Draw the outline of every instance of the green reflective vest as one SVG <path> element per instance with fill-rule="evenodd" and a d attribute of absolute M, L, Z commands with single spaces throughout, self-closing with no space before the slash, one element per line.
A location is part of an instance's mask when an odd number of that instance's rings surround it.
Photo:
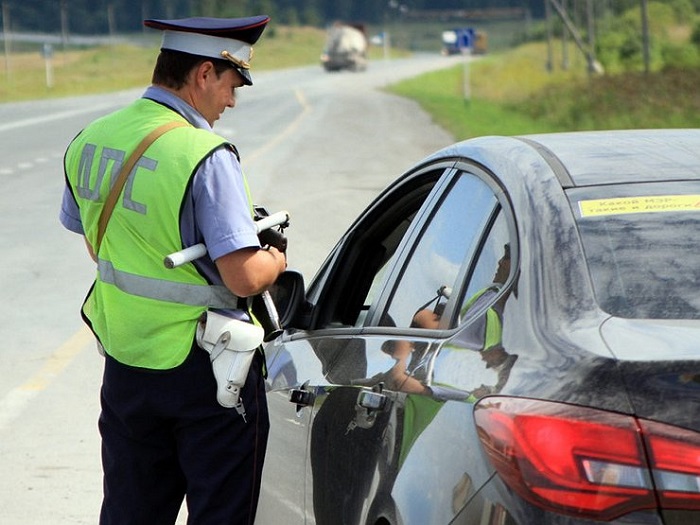
<path fill-rule="evenodd" d="M 216 134 L 187 125 L 167 132 L 149 147 L 133 169 L 114 209 L 99 250 L 96 280 L 83 305 L 82 315 L 108 354 L 124 364 L 153 369 L 168 369 L 180 365 L 189 353 L 195 333 L 197 319 L 208 308 L 235 308 L 236 298 L 223 286 L 211 286 L 190 262 L 172 270 L 163 264 L 164 256 L 182 249 L 179 217 L 185 193 L 198 166 L 207 155 L 228 142 Z M 70 144 L 65 157 L 66 174 L 79 208 L 86 237 L 92 247 L 96 246 L 98 220 L 111 186 L 129 155 L 149 132 L 168 122 L 185 119 L 169 109 L 148 99 L 140 99 L 129 106 L 92 123 Z"/>
<path fill-rule="evenodd" d="M 484 342 L 481 351 L 487 351 L 492 348 L 501 344 L 502 338 L 502 322 L 498 313 L 491 307 L 485 312 L 484 325 L 484 334 L 483 332 Z M 483 289 L 474 294 L 465 304 L 461 310 L 461 316 L 464 316 L 468 310 L 472 307 L 477 300 L 482 297 L 485 293 L 498 290 L 492 286 Z"/>

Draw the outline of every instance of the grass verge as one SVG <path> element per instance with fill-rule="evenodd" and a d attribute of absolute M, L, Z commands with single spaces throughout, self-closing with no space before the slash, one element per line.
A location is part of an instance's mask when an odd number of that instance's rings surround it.
<path fill-rule="evenodd" d="M 51 60 L 47 62 L 38 50 L 11 54 L 9 62 L 0 74 L 0 102 L 5 102 L 101 93 L 149 85 L 159 43 L 157 39 L 144 43 L 140 36 L 140 45 L 117 45 L 83 49 L 57 50 Z M 268 32 L 255 46 L 255 57 L 253 61 L 253 71 L 275 69 L 320 64 L 320 58 L 326 38 L 325 30 L 308 27 L 280 27 Z M 383 50 L 370 47 L 370 59 L 379 58 Z"/>
<path fill-rule="evenodd" d="M 389 88 L 392 92 L 415 100 L 458 140 L 485 135 L 505 135 L 593 129 L 700 128 L 700 99 L 697 95 L 697 86 L 700 81 L 700 69 L 672 70 L 647 74 L 635 73 L 589 76 L 582 61 L 573 64 L 569 70 L 558 69 L 550 73 L 545 66 L 546 49 L 543 44 L 529 44 L 509 52 L 492 56 L 446 70 L 434 72 L 401 82 Z M 560 63 L 562 56 L 554 56 L 555 63 Z"/>

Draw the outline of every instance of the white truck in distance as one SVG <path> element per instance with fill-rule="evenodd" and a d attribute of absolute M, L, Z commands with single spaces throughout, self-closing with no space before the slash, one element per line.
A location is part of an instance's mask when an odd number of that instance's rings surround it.
<path fill-rule="evenodd" d="M 339 23 L 335 23 L 329 30 L 325 49 L 321 57 L 321 63 L 326 71 L 337 71 L 345 69 L 353 71 L 362 71 L 366 70 L 368 61 L 367 56 L 368 42 L 364 26 Z"/>

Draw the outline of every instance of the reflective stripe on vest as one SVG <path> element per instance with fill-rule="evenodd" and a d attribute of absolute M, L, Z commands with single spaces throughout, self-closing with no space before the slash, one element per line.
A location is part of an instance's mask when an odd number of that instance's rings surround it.
<path fill-rule="evenodd" d="M 98 263 L 98 270 L 100 274 L 100 279 L 103 283 L 112 284 L 125 293 L 141 297 L 192 306 L 204 306 L 209 308 L 226 309 L 234 309 L 238 307 L 238 297 L 233 294 L 224 286 L 191 284 L 168 281 L 141 276 L 117 270 L 110 262 L 100 259 Z"/>

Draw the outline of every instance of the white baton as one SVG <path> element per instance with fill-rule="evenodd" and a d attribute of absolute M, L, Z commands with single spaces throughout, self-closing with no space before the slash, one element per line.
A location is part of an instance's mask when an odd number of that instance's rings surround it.
<path fill-rule="evenodd" d="M 192 261 L 205 255 L 207 252 L 206 246 L 200 243 L 170 254 L 164 258 L 164 264 L 166 268 L 171 269 Z M 256 221 L 255 220 L 256 230 L 256 234 L 262 231 L 276 226 L 285 225 L 289 222 L 289 215 L 287 211 L 280 211 Z"/>
<path fill-rule="evenodd" d="M 200 243 L 171 254 L 165 257 L 164 264 L 166 268 L 171 269 L 204 256 L 207 252 L 205 245 Z"/>

